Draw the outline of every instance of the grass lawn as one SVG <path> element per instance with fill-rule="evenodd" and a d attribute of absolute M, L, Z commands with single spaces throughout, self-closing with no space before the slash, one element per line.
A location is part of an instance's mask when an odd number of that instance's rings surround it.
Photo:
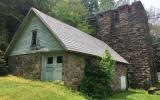
<path fill-rule="evenodd" d="M 0 100 L 87 100 L 84 96 L 77 92 L 74 92 L 62 85 L 62 84 L 54 82 L 45 82 L 28 80 L 12 76 L 8 76 L 6 77 L 0 77 Z M 118 93 L 105 100 L 160 100 L 160 95 L 148 95 L 146 91 L 142 90 L 132 90 L 130 89 L 129 91 L 125 92 Z"/>
<path fill-rule="evenodd" d="M 58 84 L 54 82 L 45 82 L 35 81 L 27 80 L 19 78 L 12 76 L 8 76 L 6 77 L 0 77 L 0 100 L 86 100 L 85 97 L 81 96 L 78 92 L 73 92 L 67 88 L 62 85 Z"/>
<path fill-rule="evenodd" d="M 106 100 L 160 100 L 160 95 L 151 95 L 146 92 L 148 91 L 141 90 L 137 90 L 129 89 L 129 91 L 125 92 L 118 93 L 114 95 L 108 99 Z M 160 94 L 160 92 L 157 93 Z"/>

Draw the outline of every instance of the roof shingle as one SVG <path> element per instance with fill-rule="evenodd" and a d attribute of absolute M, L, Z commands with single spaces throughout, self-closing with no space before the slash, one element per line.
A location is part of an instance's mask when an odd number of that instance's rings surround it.
<path fill-rule="evenodd" d="M 34 8 L 32 8 L 30 9 L 36 13 L 36 14 L 42 21 L 52 32 L 57 39 L 58 37 L 58 39 L 61 43 L 64 48 L 69 51 L 78 52 L 92 55 L 101 57 L 106 49 L 108 50 L 111 55 L 113 59 L 113 60 L 124 63 L 128 63 L 128 62 L 104 42 L 92 36 L 77 29 L 56 19 L 45 14 Z"/>

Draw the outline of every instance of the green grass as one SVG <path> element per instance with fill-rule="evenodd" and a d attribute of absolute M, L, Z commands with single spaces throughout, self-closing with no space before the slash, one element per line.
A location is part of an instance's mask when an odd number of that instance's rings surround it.
<path fill-rule="evenodd" d="M 8 76 L 4 77 L 0 77 L 0 100 L 87 100 L 87 98 L 86 98 L 78 92 L 73 91 L 64 86 L 62 83 L 54 82 L 46 82 L 27 80 L 22 78 L 18 78 L 13 76 Z M 130 91 L 117 93 L 109 98 L 105 99 L 108 100 L 160 100 L 160 95 L 150 95 L 145 91 L 143 90 L 134 90 L 130 89 L 128 90 Z M 160 94 L 160 92 L 158 93 Z"/>
<path fill-rule="evenodd" d="M 137 90 L 129 89 L 129 91 L 125 92 L 118 93 L 114 95 L 108 99 L 106 100 L 160 100 L 160 95 L 151 95 L 146 92 L 148 91 L 141 90 Z"/>
<path fill-rule="evenodd" d="M 28 80 L 20 78 L 19 78 L 12 76 L 9 76 L 5 77 L 0 77 L 0 100 L 86 100 L 86 98 L 82 96 L 77 92 L 74 92 L 62 85 L 63 84 L 52 82 L 44 82 Z"/>

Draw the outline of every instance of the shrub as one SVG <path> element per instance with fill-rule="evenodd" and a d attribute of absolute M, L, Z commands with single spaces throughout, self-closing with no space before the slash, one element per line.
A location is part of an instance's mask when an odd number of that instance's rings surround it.
<path fill-rule="evenodd" d="M 81 82 L 80 87 L 80 91 L 85 94 L 93 98 L 102 100 L 103 99 L 105 98 L 110 94 L 111 90 L 111 86 L 113 74 L 113 68 L 115 63 L 114 62 L 111 58 L 111 57 L 107 50 L 105 50 L 105 52 L 101 60 L 97 60 L 97 62 L 91 63 L 86 64 L 85 71 L 85 75 L 82 81 Z"/>
<path fill-rule="evenodd" d="M 0 76 L 4 76 L 8 75 L 9 71 L 8 72 L 8 67 L 0 67 Z"/>
<path fill-rule="evenodd" d="M 3 55 L 4 55 L 3 51 L 0 50 L 0 76 L 3 76 L 8 74 L 8 68 L 6 66 L 6 62 Z"/>

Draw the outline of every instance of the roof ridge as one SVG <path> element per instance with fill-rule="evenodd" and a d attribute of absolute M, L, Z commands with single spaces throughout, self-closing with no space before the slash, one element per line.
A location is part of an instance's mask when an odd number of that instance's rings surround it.
<path fill-rule="evenodd" d="M 88 54 L 86 53 L 90 54 L 100 56 L 101 53 L 102 55 L 104 51 L 102 50 L 107 49 L 108 49 L 113 59 L 119 61 L 119 62 L 128 63 L 128 62 L 115 51 L 107 44 L 103 41 L 96 38 L 74 27 L 59 20 L 40 11 L 35 8 L 31 8 L 37 15 L 42 21 L 51 31 L 57 39 L 62 45 L 65 49 L 65 50 L 72 51 L 82 52 Z M 99 51 L 96 49 L 100 49 L 100 51 Z M 86 39 L 81 39 L 81 38 L 85 38 Z M 95 42 L 96 43 L 91 43 L 91 42 Z M 96 50 L 94 50 L 95 48 Z M 60 28 L 62 29 L 59 29 Z"/>
<path fill-rule="evenodd" d="M 64 49 L 64 50 L 68 51 L 81 53 L 90 55 L 100 57 L 103 55 L 105 49 L 107 49 L 111 55 L 113 59 L 114 60 L 120 62 L 129 64 L 128 63 L 128 62 L 115 51 L 108 45 L 103 41 L 96 38 L 74 27 L 63 22 L 40 11 L 35 8 L 32 7 L 22 23 L 21 26 L 25 26 L 25 22 L 29 20 L 28 18 L 34 14 L 35 14 L 46 27 L 53 35 L 61 45 Z M 6 51 L 6 55 L 12 47 L 12 46 L 9 46 Z M 19 29 L 20 31 L 22 27 L 19 27 L 19 28 L 15 35 L 19 34 Z M 12 43 L 11 41 L 10 45 L 13 45 L 15 40 L 15 38 L 13 38 Z"/>
<path fill-rule="evenodd" d="M 90 38 L 96 39 L 96 40 L 101 42 L 107 45 L 108 46 L 105 42 L 92 36 L 87 33 L 84 32 L 79 29 L 78 29 L 71 25 L 67 24 L 64 22 L 62 22 L 62 21 L 55 18 L 42 12 L 37 9 L 33 7 L 30 9 L 33 9 L 33 11 L 37 11 L 44 14 L 49 17 L 62 23 L 70 27 L 72 27 L 72 28 L 81 32 L 87 36 L 92 37 Z"/>

